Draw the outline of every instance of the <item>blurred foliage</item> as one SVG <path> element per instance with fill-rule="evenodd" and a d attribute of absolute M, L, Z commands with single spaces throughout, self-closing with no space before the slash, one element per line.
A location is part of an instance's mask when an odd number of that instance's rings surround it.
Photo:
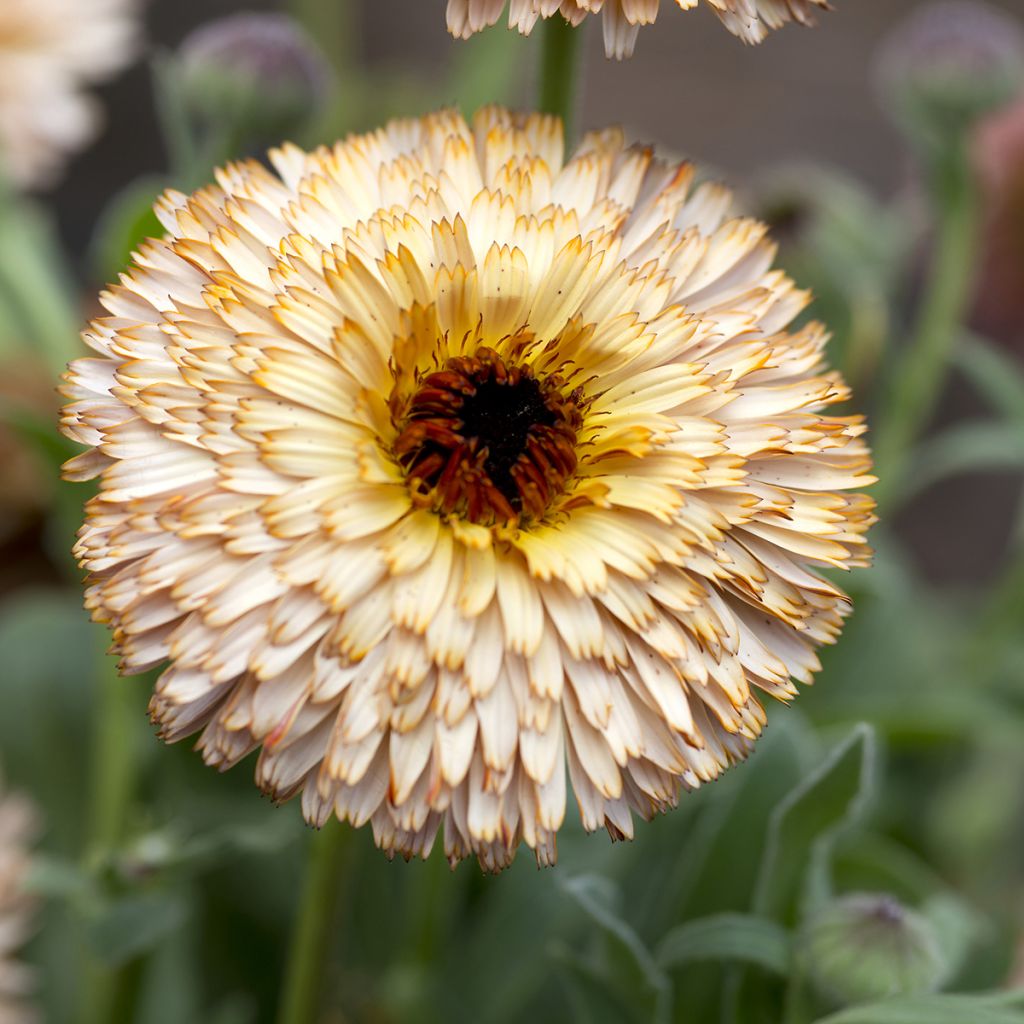
<path fill-rule="evenodd" d="M 329 942 L 325 1024 L 431 1024 L 436 1021 L 744 1024 L 1024 1024 L 1020 947 L 1024 930 L 1024 879 L 1019 854 L 1024 834 L 1024 526 L 1006 541 L 1000 576 L 939 589 L 928 581 L 934 565 L 914 564 L 893 521 L 897 510 L 948 480 L 984 492 L 986 474 L 1024 471 L 1024 371 L 1017 356 L 963 328 L 953 357 L 952 380 L 975 395 L 982 412 L 937 422 L 922 440 L 876 534 L 877 565 L 849 581 L 856 610 L 840 644 L 827 652 L 819 683 L 792 708 L 771 708 L 770 726 L 749 763 L 690 796 L 623 846 L 584 835 L 572 817 L 561 835 L 559 868 L 539 872 L 526 856 L 499 878 L 484 877 L 470 862 L 451 872 L 438 849 L 426 863 L 387 863 L 365 830 L 347 835 L 349 869 Z M 67 554 L 82 492 L 63 486 L 47 502 L 32 585 L 11 589 L 0 605 L 0 746 L 7 776 L 41 805 L 48 825 L 32 880 L 46 907 L 28 956 L 43 970 L 41 996 L 48 1021 L 77 1021 L 82 995 L 116 970 L 127 997 L 111 1024 L 263 1024 L 272 1020 L 309 834 L 295 805 L 271 809 L 250 784 L 251 762 L 217 777 L 185 746 L 165 750 L 144 724 L 145 679 L 117 682 L 128 718 L 132 773 L 127 821 L 114 843 L 96 842 L 88 773 L 102 724 L 103 633 L 87 621 Z M 781 262 L 815 294 L 811 314 L 833 326 L 833 359 L 876 407 L 913 310 L 921 247 L 937 211 L 922 219 L 920 204 L 881 201 L 831 169 L 790 167 L 762 183 L 755 204 L 782 242 Z M 425 83 L 409 69 L 362 70 L 344 47 L 328 55 L 337 73 L 337 95 L 316 124 L 296 126 L 303 145 L 447 102 L 475 105 L 513 96 L 526 42 L 495 31 L 466 44 L 445 83 Z M 0 360 L 35 358 L 52 374 L 71 352 L 78 301 L 42 209 L 6 196 L 0 204 Z M 935 959 L 927 987 L 944 988 L 840 1007 L 860 983 L 856 941 L 829 954 L 827 987 L 814 938 L 856 892 L 882 894 L 907 910 Z M 144 238 L 159 230 L 150 205 L 160 188 L 198 186 L 224 152 L 225 139 L 198 138 L 176 94 L 174 56 L 164 54 L 154 66 L 171 163 L 165 176 L 137 180 L 98 217 L 91 263 L 97 278 L 112 279 Z M 68 451 L 49 429 L 50 413 L 16 396 L 0 398 L 0 427 L 49 480 Z M 319 39 L 326 5 L 307 0 L 295 4 Z M 251 140 L 233 138 L 230 155 L 249 153 Z M 971 524 L 950 522 L 949 545 Z M 47 269 L 46 301 L 40 301 L 40 268 Z"/>

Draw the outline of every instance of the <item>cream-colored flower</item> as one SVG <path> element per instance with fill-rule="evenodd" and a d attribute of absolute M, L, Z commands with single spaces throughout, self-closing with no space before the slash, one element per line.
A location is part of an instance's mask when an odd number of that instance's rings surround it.
<path fill-rule="evenodd" d="M 50 184 L 59 172 L 67 155 L 84 145 L 94 133 L 98 119 L 96 104 L 81 91 L 85 85 L 102 80 L 128 63 L 134 51 L 135 0 L 1 0 L 0 5 L 0 177 L 25 188 Z"/>
<path fill-rule="evenodd" d="M 586 828 L 631 837 L 634 812 L 646 819 L 746 755 L 766 720 L 757 692 L 788 700 L 819 666 L 813 649 L 837 636 L 848 601 L 817 569 L 864 564 L 871 500 L 845 491 L 871 482 L 861 419 L 822 412 L 849 393 L 821 363 L 826 331 L 817 323 L 786 330 L 809 299 L 776 269 L 763 224 L 730 215 L 730 193 L 716 184 L 695 185 L 691 165 L 669 166 L 613 129 L 589 135 L 567 160 L 558 119 L 487 108 L 469 126 L 453 112 L 404 121 L 310 154 L 288 145 L 270 156 L 279 178 L 254 161 L 230 166 L 193 197 L 169 192 L 157 206 L 168 236 L 145 245 L 85 337 L 98 355 L 71 365 L 64 430 L 90 449 L 66 465 L 70 479 L 100 478 L 77 546 L 95 619 L 111 624 L 126 673 L 166 664 L 150 708 L 168 741 L 199 731 L 206 761 L 224 769 L 259 747 L 258 784 L 281 800 L 299 792 L 309 821 L 371 822 L 379 845 L 406 855 L 428 852 L 440 826 L 450 859 L 475 854 L 488 869 L 507 865 L 521 839 L 550 864 L 571 780 Z"/>
<path fill-rule="evenodd" d="M 29 860 L 29 846 L 35 831 L 35 815 L 29 803 L 22 797 L 0 792 L 0 1024 L 34 1024 L 39 1018 L 30 1004 L 30 995 L 34 987 L 34 980 L 29 969 L 17 959 L 19 950 L 31 933 L 34 901 L 26 889 Z"/>
<path fill-rule="evenodd" d="M 588 14 L 603 12 L 603 30 L 606 54 L 619 60 L 632 54 L 640 27 L 654 22 L 658 14 L 660 0 L 509 0 L 509 26 L 527 36 L 540 18 L 550 18 L 557 14 L 573 25 L 578 25 Z M 714 11 L 730 32 L 749 44 L 760 43 L 770 31 L 792 21 L 813 26 L 815 12 L 829 8 L 830 0 L 704 0 Z M 506 0 L 448 0 L 447 17 L 449 31 L 457 37 L 466 38 L 498 21 L 506 6 Z M 701 0 L 675 0 L 683 11 L 696 8 Z"/>

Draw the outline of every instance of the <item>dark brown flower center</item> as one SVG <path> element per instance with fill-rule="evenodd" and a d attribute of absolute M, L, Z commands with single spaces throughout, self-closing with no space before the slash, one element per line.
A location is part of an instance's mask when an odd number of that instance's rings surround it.
<path fill-rule="evenodd" d="M 475 355 L 450 358 L 443 368 L 422 378 L 410 402 L 394 452 L 406 472 L 415 503 L 448 514 L 457 514 L 477 524 L 513 523 L 542 516 L 576 468 L 576 434 L 582 421 L 577 394 L 564 395 L 565 383 L 556 374 L 537 379 L 528 367 L 506 364 L 494 350 L 481 347 Z"/>

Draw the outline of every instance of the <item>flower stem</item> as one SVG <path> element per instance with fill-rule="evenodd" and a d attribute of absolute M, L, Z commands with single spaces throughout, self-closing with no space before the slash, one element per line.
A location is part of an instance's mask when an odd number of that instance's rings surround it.
<path fill-rule="evenodd" d="M 114 658 L 104 653 L 99 664 L 99 692 L 93 743 L 92 844 L 94 852 L 100 855 L 109 854 L 122 840 L 131 796 L 135 755 L 133 737 L 137 720 L 134 689 L 131 682 L 118 675 Z"/>
<path fill-rule="evenodd" d="M 332 0 L 328 3 L 318 0 L 288 0 L 288 6 L 296 20 L 300 22 L 327 57 L 335 71 L 346 78 L 351 75 L 356 62 L 358 27 L 353 6 L 348 0 Z"/>
<path fill-rule="evenodd" d="M 102 651 L 97 661 L 97 697 L 94 714 L 91 778 L 91 831 L 86 866 L 101 868 L 123 841 L 132 795 L 135 772 L 135 732 L 138 716 L 133 685 L 118 675 L 115 659 Z M 131 963 L 120 968 L 106 967 L 94 960 L 88 964 L 84 999 L 86 1010 L 83 1020 L 91 1024 L 106 1024 L 114 1020 L 130 1020 L 131 1007 L 137 992 L 137 976 Z"/>
<path fill-rule="evenodd" d="M 305 880 L 297 919 L 292 932 L 277 1020 L 279 1024 L 313 1024 L 317 1021 L 327 959 L 331 946 L 329 935 L 348 861 L 348 830 L 333 818 L 309 842 Z"/>
<path fill-rule="evenodd" d="M 875 492 L 882 507 L 899 488 L 909 453 L 934 410 L 946 378 L 951 352 L 969 307 L 972 291 L 978 227 L 978 197 L 965 143 L 943 156 L 933 173 L 932 192 L 938 223 L 936 246 L 930 276 L 911 343 L 895 366 L 888 401 L 875 444 L 876 467 L 880 482 Z"/>
<path fill-rule="evenodd" d="M 543 25 L 541 62 L 539 84 L 538 109 L 542 112 L 554 114 L 561 118 L 568 137 L 572 124 L 577 83 L 577 72 L 580 30 L 575 28 L 558 15 L 546 19 Z"/>

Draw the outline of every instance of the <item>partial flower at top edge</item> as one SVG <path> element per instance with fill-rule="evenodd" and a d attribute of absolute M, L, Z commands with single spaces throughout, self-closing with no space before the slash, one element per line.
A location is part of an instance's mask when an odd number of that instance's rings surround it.
<path fill-rule="evenodd" d="M 588 14 L 603 12 L 603 31 L 606 55 L 620 60 L 632 55 L 640 27 L 654 23 L 659 11 L 660 0 L 509 0 L 508 26 L 527 36 L 540 19 L 559 15 L 573 25 L 579 25 Z M 815 24 L 815 14 L 830 7 L 829 0 L 705 0 L 729 31 L 748 44 L 760 43 L 770 31 L 792 21 L 809 26 Z M 505 0 L 448 0 L 447 19 L 449 31 L 458 38 L 466 38 L 498 22 L 506 6 Z M 683 11 L 698 7 L 699 0 L 676 0 Z"/>

